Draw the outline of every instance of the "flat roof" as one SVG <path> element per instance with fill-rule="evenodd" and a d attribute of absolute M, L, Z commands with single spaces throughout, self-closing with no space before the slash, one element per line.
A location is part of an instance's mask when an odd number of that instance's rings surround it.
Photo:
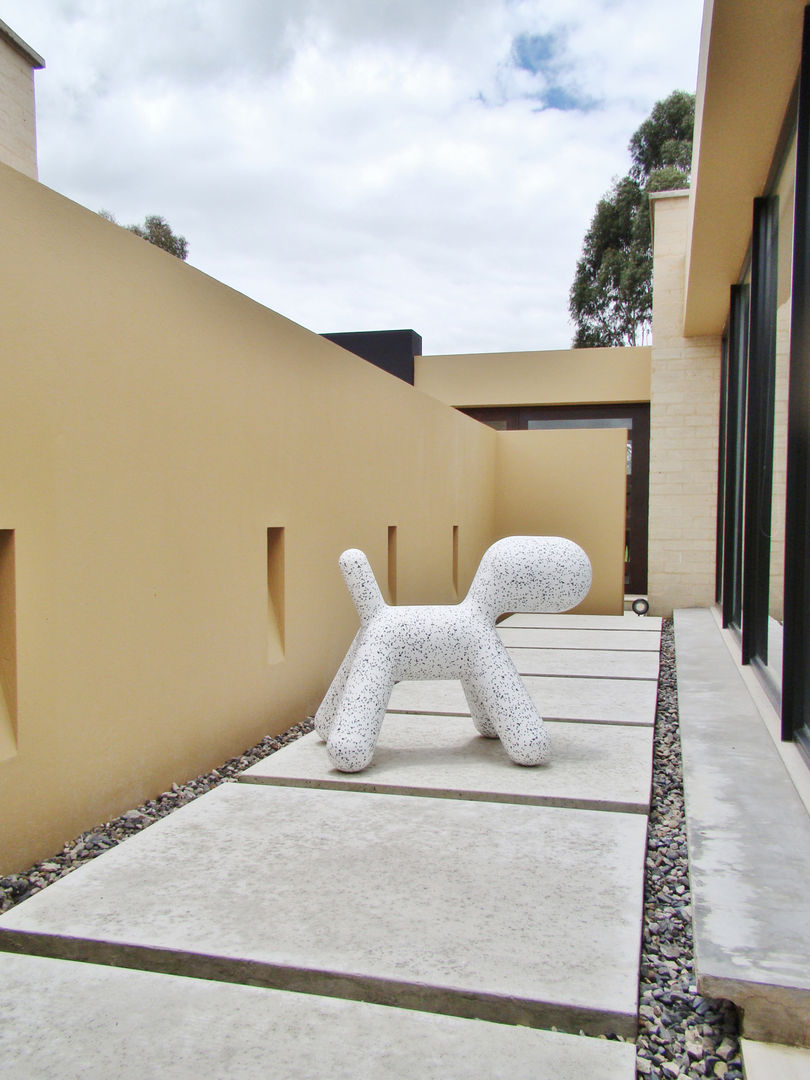
<path fill-rule="evenodd" d="M 729 286 L 737 281 L 747 252 L 752 226 L 752 199 L 763 194 L 798 71 L 805 0 L 706 0 L 699 62 L 694 150 L 691 184 L 691 219 L 687 268 L 684 335 L 689 336 L 720 333 L 727 315 Z"/>
<path fill-rule="evenodd" d="M 45 60 L 24 41 L 4 22 L 0 19 L 0 39 L 4 40 L 14 48 L 30 65 L 33 69 L 41 69 L 45 68 Z"/>

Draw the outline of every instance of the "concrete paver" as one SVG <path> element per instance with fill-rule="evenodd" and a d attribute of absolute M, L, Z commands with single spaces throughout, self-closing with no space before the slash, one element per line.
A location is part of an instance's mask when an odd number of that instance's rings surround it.
<path fill-rule="evenodd" d="M 121 964 L 415 1008 L 591 1034 L 610 1030 L 629 1038 L 635 1034 L 646 821 L 645 815 L 232 783 L 211 791 L 9 911 L 0 920 L 4 949 Z"/>
<path fill-rule="evenodd" d="M 498 626 L 545 628 L 564 630 L 576 629 L 631 630 L 651 631 L 660 633 L 662 626 L 662 617 L 646 616 L 640 617 L 631 612 L 627 612 L 621 615 L 597 615 L 518 613 L 512 615 L 501 621 Z"/>
<path fill-rule="evenodd" d="M 508 1077 L 512 1080 L 579 1080 L 584 1076 L 607 1080 L 635 1080 L 635 1055 L 632 1045 L 555 1033 L 261 988 L 28 956 L 0 955 L 0 980 L 3 986 L 3 1022 L 0 1026 L 0 1071 L 6 1080 L 134 1080 L 162 1076 L 183 1080 L 262 1080 L 271 1075 L 293 1080 L 478 1080 L 482 1077 Z"/>
<path fill-rule="evenodd" d="M 631 629 L 625 630 L 533 628 L 506 625 L 501 623 L 496 630 L 506 647 L 553 648 L 569 648 L 645 651 L 660 652 L 660 639 L 658 634 L 648 631 Z"/>
<path fill-rule="evenodd" d="M 596 680 L 587 678 L 524 676 L 524 681 L 543 719 L 653 726 L 657 691 L 655 682 L 638 680 Z M 430 680 L 426 681 L 403 681 L 395 685 L 389 703 L 389 712 L 459 715 L 470 715 L 460 682 L 456 680 Z"/>
<path fill-rule="evenodd" d="M 291 1080 L 509 1077 L 514 1080 L 635 1079 L 635 1051 L 631 1045 L 586 1037 L 605 1032 L 634 1036 L 660 621 L 646 617 L 515 615 L 498 629 L 552 733 L 553 757 L 550 765 L 529 770 L 510 763 L 498 742 L 477 736 L 459 683 L 444 681 L 397 684 L 372 765 L 360 775 L 332 771 L 322 743 L 313 733 L 122 844 L 0 917 L 0 971 L 5 1001 L 0 1029 L 0 1073 L 16 1080 L 63 1077 L 133 1080 L 165 1073 L 179 1078 L 265 1075 L 277 1064 Z"/>
<path fill-rule="evenodd" d="M 803 1047 L 796 1047 L 773 1043 L 765 1043 L 743 1038 L 741 1042 L 741 1048 L 746 1080 L 803 1080 L 810 1080 L 810 1049 Z"/>
<path fill-rule="evenodd" d="M 323 741 L 313 732 L 243 772 L 242 781 L 471 799 L 646 813 L 649 807 L 652 758 L 652 729 L 640 727 L 555 723 L 552 727 L 552 760 L 542 767 L 527 768 L 511 763 L 498 740 L 485 739 L 478 735 L 470 719 L 464 717 L 387 714 L 371 765 L 359 774 L 344 774 L 331 767 Z"/>
<path fill-rule="evenodd" d="M 730 999 L 743 1010 L 743 1034 L 751 1040 L 807 1045 L 810 1041 L 810 927 L 807 916 L 807 899 L 810 894 L 810 818 L 727 648 L 711 612 L 702 608 L 675 611 L 678 692 L 697 979 L 702 994 Z"/>
<path fill-rule="evenodd" d="M 525 675 L 575 676 L 593 678 L 636 679 L 657 680 L 659 672 L 659 654 L 650 651 L 598 650 L 551 648 L 508 648 L 507 650 L 519 673 Z"/>

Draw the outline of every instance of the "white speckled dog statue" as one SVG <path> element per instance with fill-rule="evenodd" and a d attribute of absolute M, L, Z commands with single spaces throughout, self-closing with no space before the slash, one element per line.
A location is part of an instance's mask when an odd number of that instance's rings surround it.
<path fill-rule="evenodd" d="M 460 679 L 474 723 L 481 735 L 500 739 L 508 756 L 518 764 L 534 766 L 548 761 L 550 746 L 549 734 L 495 629 L 496 617 L 506 612 L 563 612 L 577 605 L 589 592 L 592 574 L 588 557 L 577 544 L 559 537 L 515 536 L 499 540 L 485 552 L 466 598 L 456 606 L 390 606 L 385 603 L 365 554 L 355 548 L 343 552 L 338 564 L 360 616 L 361 626 L 315 717 L 315 728 L 325 741 L 333 766 L 343 772 L 358 772 L 370 764 L 394 683 L 407 679 Z"/>

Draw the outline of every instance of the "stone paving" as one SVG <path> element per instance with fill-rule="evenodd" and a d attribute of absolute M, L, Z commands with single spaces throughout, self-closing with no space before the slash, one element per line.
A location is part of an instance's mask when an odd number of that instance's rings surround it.
<path fill-rule="evenodd" d="M 58 1057 L 61 1076 L 145 1076 L 172 1066 L 174 1076 L 259 1076 L 274 1059 L 284 1060 L 284 1076 L 477 1076 L 634 1078 L 644 866 L 656 684 L 650 666 L 629 670 L 627 656 L 655 653 L 661 625 L 647 619 L 547 624 L 538 616 L 514 616 L 500 632 L 552 634 L 562 651 L 582 651 L 582 668 L 567 654 L 565 675 L 527 675 L 536 700 L 553 702 L 551 731 L 556 753 L 551 766 L 527 770 L 507 762 L 497 742 L 477 738 L 469 718 L 445 713 L 446 686 L 420 695 L 418 708 L 388 715 L 374 763 L 361 775 L 335 774 L 315 734 L 252 766 L 240 780 L 213 790 L 21 903 L 0 918 L 0 970 L 14 1014 L 0 1029 L 0 1063 L 4 1077 L 45 1077 Z M 621 676 L 605 676 L 593 653 L 614 653 Z M 593 707 L 592 687 L 604 687 L 605 714 Z M 555 646 L 546 641 L 513 648 L 546 653 Z"/>

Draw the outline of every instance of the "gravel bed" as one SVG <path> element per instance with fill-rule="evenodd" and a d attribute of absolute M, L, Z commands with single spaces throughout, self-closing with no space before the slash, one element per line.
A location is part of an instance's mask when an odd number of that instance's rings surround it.
<path fill-rule="evenodd" d="M 639 1036 L 637 1042 L 637 1072 L 641 1080 L 683 1080 L 704 1077 L 742 1080 L 737 1011 L 731 1002 L 703 997 L 697 993 L 693 968 L 693 948 L 678 716 L 673 629 L 671 620 L 664 620 L 655 737 L 652 808 L 650 817 L 646 863 L 644 919 L 639 998 Z M 208 774 L 172 788 L 146 803 L 84 833 L 64 846 L 61 852 L 20 873 L 0 878 L 0 914 L 8 909 L 138 831 L 311 731 L 313 726 L 311 718 L 261 742 Z"/>
<path fill-rule="evenodd" d="M 681 763 L 673 628 L 671 620 L 665 620 L 662 638 L 661 665 L 655 731 L 652 810 L 650 816 L 645 876 L 645 901 L 639 1001 L 639 1036 L 637 1042 L 637 1077 L 654 1080 L 682 1080 L 686 1078 L 711 1077 L 742 1080 L 737 1009 L 731 1002 L 703 997 L 697 993 L 693 963 L 694 957 Z"/>
<path fill-rule="evenodd" d="M 266 737 L 238 757 L 231 759 L 221 766 L 182 785 L 174 784 L 172 788 L 140 806 L 89 830 L 65 844 L 59 853 L 37 863 L 26 871 L 0 878 L 0 914 L 137 832 L 222 783 L 232 779 L 252 765 L 313 730 L 312 717 L 279 735 Z"/>

